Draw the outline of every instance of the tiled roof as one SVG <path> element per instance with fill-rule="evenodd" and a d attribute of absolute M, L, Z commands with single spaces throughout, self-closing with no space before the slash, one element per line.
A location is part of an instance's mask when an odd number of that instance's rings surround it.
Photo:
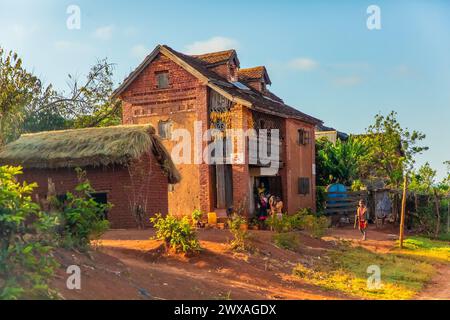
<path fill-rule="evenodd" d="M 263 66 L 259 66 L 257 67 L 242 69 L 240 69 L 238 73 L 239 80 L 245 82 L 253 80 L 257 80 L 262 78 L 265 77 L 266 79 L 267 84 L 271 84 L 268 74 L 265 67 Z"/>
<path fill-rule="evenodd" d="M 165 45 L 163 47 L 170 51 L 173 54 L 187 63 L 203 75 L 208 78 L 210 82 L 232 96 L 245 100 L 251 103 L 253 109 L 260 112 L 273 114 L 290 118 L 295 118 L 315 124 L 322 123 L 322 121 L 306 114 L 298 110 L 279 101 L 269 95 L 265 96 L 260 92 L 251 88 L 248 90 L 243 90 L 238 88 L 216 73 L 207 68 L 194 57 L 176 51 Z"/>
<path fill-rule="evenodd" d="M 114 96 L 119 96 L 128 86 L 160 52 L 160 50 L 164 49 L 194 69 L 212 85 L 236 99 L 240 99 L 248 102 L 255 111 L 271 114 L 282 117 L 298 119 L 313 124 L 321 124 L 322 121 L 314 117 L 308 115 L 290 106 L 284 104 L 282 100 L 270 92 L 264 94 L 250 87 L 246 90 L 240 89 L 221 76 L 210 69 L 204 59 L 210 59 L 207 61 L 215 61 L 219 62 L 220 58 L 201 58 L 209 55 L 194 56 L 181 53 L 165 45 L 160 45 L 134 70 L 114 92 Z M 223 51 L 223 57 L 228 53 L 235 54 L 234 50 Z M 217 53 L 209 54 L 214 55 L 222 56 Z"/>
<path fill-rule="evenodd" d="M 194 57 L 202 62 L 206 63 L 207 64 L 218 64 L 223 62 L 227 62 L 232 56 L 236 54 L 235 50 L 225 50 L 227 51 L 223 51 L 210 53 L 199 55 L 192 55 L 192 57 Z"/>

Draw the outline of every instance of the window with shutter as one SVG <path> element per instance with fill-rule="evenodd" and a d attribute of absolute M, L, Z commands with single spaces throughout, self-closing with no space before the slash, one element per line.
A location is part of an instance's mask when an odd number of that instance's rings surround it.
<path fill-rule="evenodd" d="M 299 129 L 298 132 L 298 141 L 299 145 L 308 145 L 310 142 L 310 132 L 307 130 L 303 129 Z"/>
<path fill-rule="evenodd" d="M 160 121 L 158 124 L 158 130 L 159 136 L 163 139 L 170 139 L 171 137 L 172 124 L 171 121 Z"/>
<path fill-rule="evenodd" d="M 156 73 L 156 84 L 158 89 L 164 89 L 169 87 L 169 73 L 166 71 L 162 72 L 160 72 Z"/>
<path fill-rule="evenodd" d="M 310 192 L 310 179 L 305 177 L 302 177 L 298 179 L 298 193 L 302 195 L 308 195 Z"/>

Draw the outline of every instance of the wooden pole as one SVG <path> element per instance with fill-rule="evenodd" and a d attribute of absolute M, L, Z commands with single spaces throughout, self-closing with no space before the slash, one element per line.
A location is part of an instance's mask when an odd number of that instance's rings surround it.
<path fill-rule="evenodd" d="M 447 221 L 447 233 L 450 233 L 450 197 L 449 195 L 448 202 L 448 206 Z"/>
<path fill-rule="evenodd" d="M 405 215 L 406 207 L 407 186 L 408 184 L 408 176 L 409 175 L 405 174 L 404 181 L 403 192 L 402 205 L 401 210 L 400 229 L 400 233 L 399 238 L 400 246 L 401 250 L 403 248 L 404 234 Z"/>

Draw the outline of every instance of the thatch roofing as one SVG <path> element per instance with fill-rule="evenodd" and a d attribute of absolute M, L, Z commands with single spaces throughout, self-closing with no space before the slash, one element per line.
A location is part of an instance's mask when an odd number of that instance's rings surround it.
<path fill-rule="evenodd" d="M 155 133 L 155 129 L 149 125 L 126 125 L 120 126 L 52 131 L 29 134 L 24 134 L 17 140 L 0 149 L 0 164 L 20 165 L 26 168 L 58 168 L 96 166 L 106 166 L 115 164 L 124 165 L 129 164 L 131 160 L 138 159 L 147 152 L 152 151 L 167 176 L 170 183 L 176 183 L 180 181 L 180 175 L 167 151 Z"/>

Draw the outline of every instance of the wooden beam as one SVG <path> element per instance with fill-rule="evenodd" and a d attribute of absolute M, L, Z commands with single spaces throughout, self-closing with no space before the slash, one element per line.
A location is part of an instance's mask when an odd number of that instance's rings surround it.
<path fill-rule="evenodd" d="M 401 250 L 403 248 L 404 234 L 405 213 L 406 209 L 406 200 L 407 192 L 408 178 L 407 174 L 405 174 L 404 181 L 403 192 L 402 203 L 401 212 L 400 229 L 400 233 L 399 238 L 400 246 Z"/>

